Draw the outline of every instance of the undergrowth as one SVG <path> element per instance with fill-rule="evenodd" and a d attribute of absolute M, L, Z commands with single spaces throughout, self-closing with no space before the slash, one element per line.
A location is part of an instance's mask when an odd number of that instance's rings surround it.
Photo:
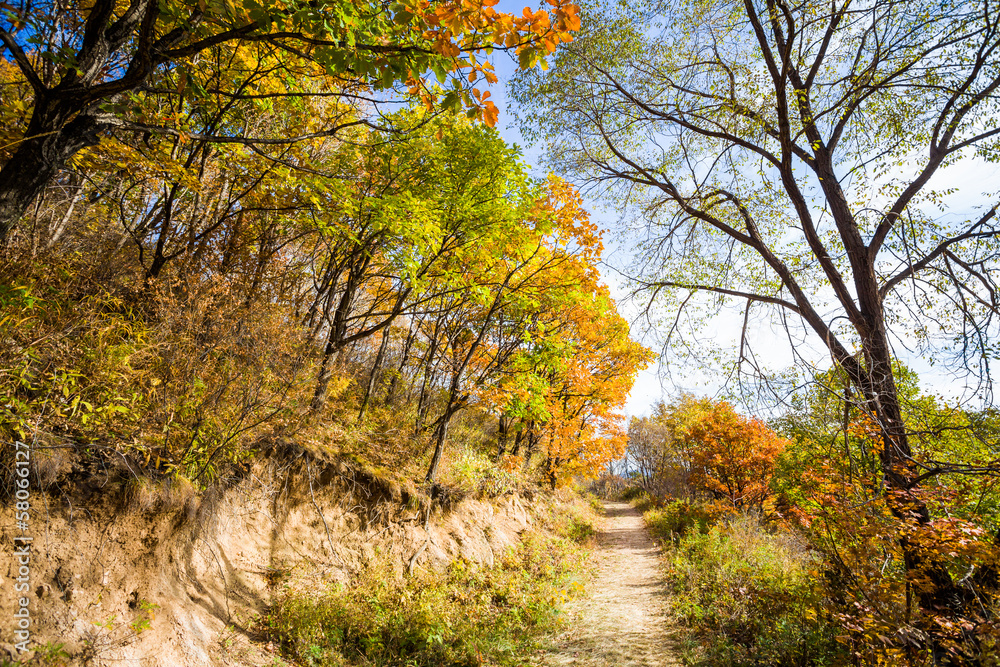
<path fill-rule="evenodd" d="M 836 640 L 837 626 L 828 615 L 828 605 L 814 569 L 820 566 L 814 557 L 794 535 L 764 526 L 754 516 L 725 514 L 715 504 L 677 501 L 643 514 L 651 530 L 667 549 L 667 577 L 677 617 L 690 630 L 681 655 L 686 664 L 702 667 L 824 667 L 848 664 L 845 650 Z"/>
<path fill-rule="evenodd" d="M 517 658 L 532 650 L 540 636 L 555 629 L 559 616 L 559 605 L 582 588 L 584 550 L 580 545 L 580 536 L 554 537 L 533 531 L 516 549 L 509 550 L 491 569 L 456 560 L 445 572 L 419 571 L 411 578 L 399 579 L 386 567 L 369 570 L 354 587 L 334 586 L 314 594 L 289 591 L 265 618 L 268 631 L 287 657 L 306 665 L 374 665 L 422 667 L 520 664 Z"/>
<path fill-rule="evenodd" d="M 678 500 L 658 508 L 644 508 L 644 518 L 651 533 L 659 542 L 668 542 L 675 541 L 680 537 L 693 533 L 706 533 L 712 525 L 716 523 L 722 515 L 722 509 L 714 504 L 682 501 Z"/>

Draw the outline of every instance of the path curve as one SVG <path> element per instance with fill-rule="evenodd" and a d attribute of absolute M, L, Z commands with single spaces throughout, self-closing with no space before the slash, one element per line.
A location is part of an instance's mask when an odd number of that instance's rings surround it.
<path fill-rule="evenodd" d="M 537 664 L 547 667 L 577 666 L 582 667 L 616 666 L 627 667 L 679 667 L 681 663 L 676 657 L 676 646 L 668 622 L 666 588 L 662 577 L 657 548 L 648 533 L 640 513 L 628 503 L 607 501 L 598 534 L 597 560 L 598 572 L 588 586 L 588 593 L 565 605 L 566 630 L 554 640 L 554 645 L 539 656 Z"/>

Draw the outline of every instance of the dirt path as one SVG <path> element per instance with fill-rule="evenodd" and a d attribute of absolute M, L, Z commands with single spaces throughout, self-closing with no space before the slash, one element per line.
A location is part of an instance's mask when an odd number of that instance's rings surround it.
<path fill-rule="evenodd" d="M 583 667 L 613 666 L 630 667 L 679 667 L 680 663 L 675 656 L 676 651 L 667 621 L 667 601 L 656 548 L 647 531 L 640 513 L 626 502 L 605 502 L 606 515 L 600 527 L 599 546 L 595 555 L 598 559 L 598 573 L 588 587 L 589 594 L 570 602 L 565 609 L 568 615 L 565 633 L 555 639 L 553 647 L 538 656 L 537 664 L 552 667 L 571 665 Z"/>

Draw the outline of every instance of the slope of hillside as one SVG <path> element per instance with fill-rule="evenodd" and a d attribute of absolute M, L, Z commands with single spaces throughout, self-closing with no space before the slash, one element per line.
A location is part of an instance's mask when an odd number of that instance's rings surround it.
<path fill-rule="evenodd" d="M 278 650 L 261 620 L 292 580 L 298 588 L 320 590 L 331 585 L 350 586 L 372 561 L 389 565 L 388 577 L 402 578 L 420 569 L 442 569 L 456 560 L 491 567 L 556 500 L 531 494 L 533 503 L 514 493 L 491 499 L 428 498 L 413 488 L 406 489 L 365 472 L 350 463 L 317 460 L 302 450 L 285 447 L 245 469 L 240 477 L 197 494 L 189 488 L 135 481 L 124 464 L 63 461 L 65 473 L 44 493 L 34 493 L 28 603 L 36 659 L 50 654 L 72 664 L 187 665 L 271 665 Z M 14 506 L 0 509 L 0 541 L 10 545 L 15 535 Z M 8 557 L 8 567 L 0 571 L 0 588 L 14 590 L 18 566 Z M 17 597 L 1 596 L 0 617 L 13 618 Z M 14 655 L 14 646 L 2 645 L 0 653 Z"/>

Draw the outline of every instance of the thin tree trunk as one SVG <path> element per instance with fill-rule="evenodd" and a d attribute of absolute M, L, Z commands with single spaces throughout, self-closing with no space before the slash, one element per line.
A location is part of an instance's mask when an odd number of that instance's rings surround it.
<path fill-rule="evenodd" d="M 425 482 L 431 484 L 433 483 L 439 467 L 443 451 L 444 442 L 447 436 L 448 426 L 448 420 L 442 419 L 435 432 L 435 448 L 430 466 L 425 478 Z"/>
<path fill-rule="evenodd" d="M 330 382 L 333 372 L 333 360 L 335 356 L 339 356 L 341 350 L 340 346 L 336 345 L 333 331 L 331 331 L 322 356 L 314 395 L 310 404 L 310 413 L 315 414 L 321 411 L 325 404 Z"/>
<path fill-rule="evenodd" d="M 433 366 L 434 356 L 436 352 L 437 344 L 436 329 L 435 336 L 431 341 L 425 360 L 423 378 L 418 402 L 417 417 L 415 425 L 415 433 L 419 433 L 423 427 L 423 425 L 429 405 L 429 391 L 433 378 Z"/>
<path fill-rule="evenodd" d="M 443 452 L 444 446 L 447 436 L 450 420 L 457 411 L 455 404 L 455 394 L 450 392 L 448 403 L 435 431 L 435 447 L 431 463 L 424 481 L 431 485 L 434 481 L 439 467 Z"/>
<path fill-rule="evenodd" d="M 499 418 L 498 429 L 498 451 L 496 461 L 499 462 L 506 452 L 508 437 L 510 419 L 505 415 L 501 415 Z"/>
<path fill-rule="evenodd" d="M 73 216 L 77 204 L 82 197 L 83 187 L 77 183 L 75 177 L 73 180 L 74 193 L 71 199 L 70 204 L 59 221 L 49 232 L 45 245 L 47 249 L 54 247 L 61 239 L 65 232 L 69 223 Z"/>
<path fill-rule="evenodd" d="M 389 405 L 393 400 L 396 388 L 407 364 L 412 347 L 416 334 L 416 328 L 411 328 L 405 342 L 397 372 L 391 378 L 384 400 L 384 405 Z"/>
<path fill-rule="evenodd" d="M 519 456 L 520 450 L 524 435 L 525 427 L 523 420 L 522 420 L 519 428 L 516 433 L 515 438 L 514 445 L 511 451 L 511 456 Z"/>
<path fill-rule="evenodd" d="M 551 456 L 546 458 L 544 473 L 548 480 L 551 490 L 555 491 L 557 483 L 557 476 L 556 471 L 560 462 L 560 459 L 553 459 Z"/>
<path fill-rule="evenodd" d="M 537 443 L 536 426 L 534 421 L 529 421 L 528 424 L 526 437 L 527 443 L 523 468 L 525 471 L 529 470 L 531 458 L 535 451 Z"/>
<path fill-rule="evenodd" d="M 386 352 L 387 345 L 389 338 L 389 327 L 383 330 L 382 339 L 370 374 L 358 416 L 358 422 L 361 422 L 367 408 L 376 382 L 376 378 Z"/>

